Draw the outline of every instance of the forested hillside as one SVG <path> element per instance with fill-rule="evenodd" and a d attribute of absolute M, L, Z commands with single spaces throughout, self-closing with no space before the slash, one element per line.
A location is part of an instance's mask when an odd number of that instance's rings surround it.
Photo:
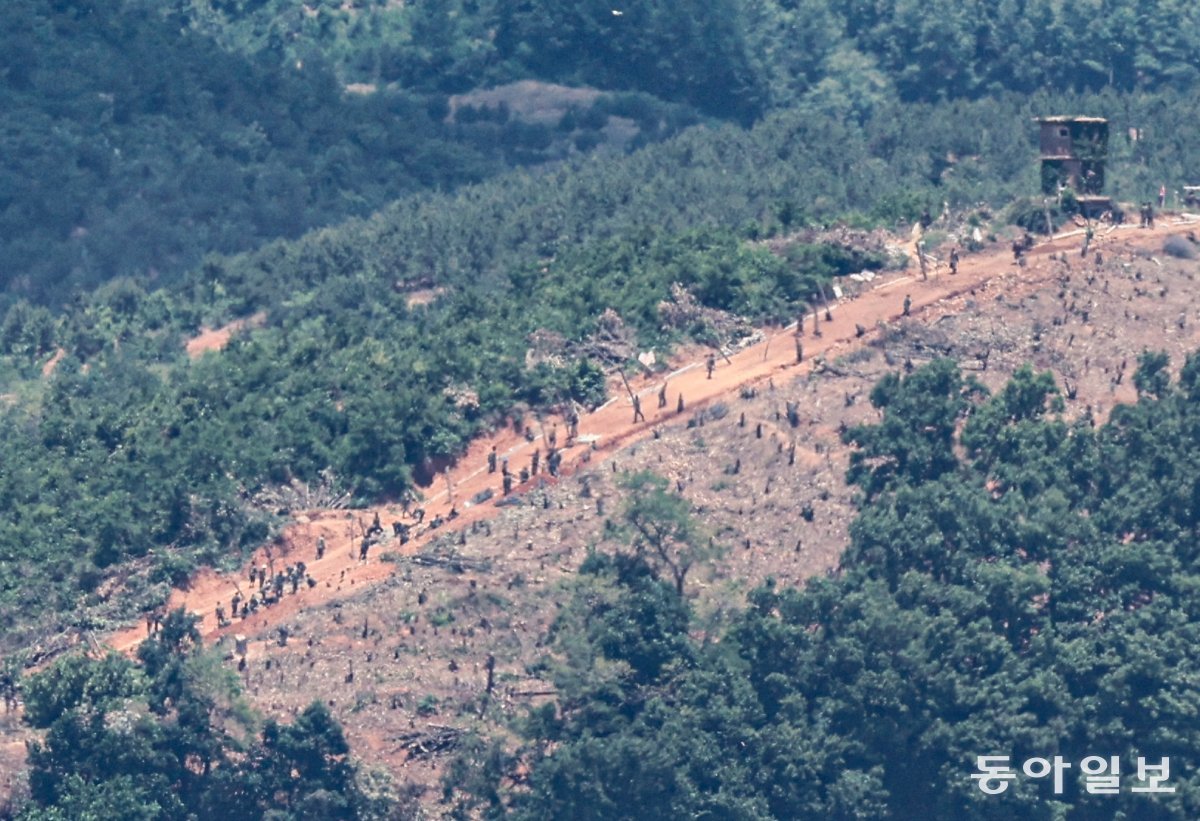
<path fill-rule="evenodd" d="M 734 119 L 754 118 L 767 109 L 817 102 L 864 110 L 877 101 L 898 97 L 908 102 L 980 97 L 1006 91 L 1188 88 L 1200 77 L 1200 61 L 1191 45 L 1200 37 L 1200 10 L 1180 0 L 1141 3 L 1130 0 L 1010 0 L 995 2 L 878 0 L 831 3 L 826 0 L 752 0 L 611 2 L 604 0 L 415 0 L 400 5 L 380 0 L 317 0 L 302 6 L 283 0 L 210 0 L 179 5 L 197 28 L 212 33 L 230 47 L 290 60 L 316 53 L 335 60 L 343 76 L 357 82 L 394 83 L 410 90 L 452 92 L 529 77 L 615 89 L 636 89 Z"/>
<path fill-rule="evenodd" d="M 448 123 L 446 96 L 393 89 L 367 94 L 347 94 L 330 61 L 318 52 L 285 62 L 269 50 L 249 54 L 225 49 L 207 34 L 190 27 L 185 13 L 148 0 L 60 3 L 49 0 L 18 0 L 6 6 L 6 24 L 0 34 L 0 143 L 5 161 L 0 170 L 0 306 L 15 296 L 60 307 L 76 293 L 128 275 L 148 286 L 169 283 L 207 253 L 245 250 L 275 238 L 297 236 L 310 228 L 372 213 L 402 195 L 476 182 L 516 165 L 542 162 L 562 156 L 574 144 L 590 147 L 602 143 L 608 108 L 584 107 L 592 118 L 558 129 L 497 116 Z M 653 117 L 652 133 L 675 126 L 680 112 L 642 100 L 643 124 Z"/>
<path fill-rule="evenodd" d="M 260 489 L 333 471 L 338 485 L 363 500 L 400 493 L 433 462 L 457 455 L 472 435 L 514 408 L 543 406 L 571 397 L 586 403 L 601 402 L 600 360 L 584 358 L 570 367 L 526 366 L 527 336 L 538 329 L 558 334 L 569 347 L 590 342 L 606 309 L 615 309 L 634 344 L 657 345 L 688 336 L 717 342 L 710 328 L 666 328 L 657 308 L 679 281 L 704 305 L 758 320 L 782 320 L 811 298 L 821 279 L 880 262 L 825 246 L 795 247 L 787 260 L 744 242 L 842 218 L 864 226 L 910 219 L 947 201 L 984 227 L 1003 218 L 997 206 L 1037 186 L 1028 118 L 1044 110 L 1113 111 L 1147 127 L 1145 140 L 1114 143 L 1113 188 L 1141 195 L 1200 151 L 1195 130 L 1182 127 L 1195 95 L 1166 93 L 1157 96 L 1017 97 L 925 105 L 890 103 L 861 124 L 798 110 L 771 114 L 754 128 L 697 128 L 625 158 L 583 158 L 552 169 L 506 176 L 454 193 L 405 198 L 375 216 L 233 257 L 210 257 L 173 287 L 152 290 L 133 280 L 116 280 L 79 299 L 61 319 L 23 302 L 10 308 L 0 327 L 10 392 L 26 400 L 6 404 L 4 426 L 2 613 L 7 624 L 21 620 L 17 592 L 33 577 L 59 606 L 40 615 L 66 619 L 78 597 L 118 613 L 150 605 L 195 565 L 258 543 L 270 519 L 251 500 Z M 265 310 L 268 325 L 215 356 L 190 365 L 182 359 L 181 334 Z M 150 578 L 116 597 L 100 583 L 126 561 L 149 556 L 137 578 Z M 38 368 L 59 344 L 68 352 L 46 385 Z M 413 287 L 443 289 L 431 306 L 409 306 Z"/>
<path fill-rule="evenodd" d="M 321 484 L 359 505 L 398 498 L 428 483 L 482 431 L 573 401 L 590 408 L 605 402 L 605 374 L 644 350 L 731 343 L 739 329 L 788 322 L 839 275 L 905 264 L 881 249 L 836 237 L 907 227 L 925 211 L 952 217 L 935 230 L 996 240 L 1014 219 L 1041 212 L 1034 117 L 1068 112 L 1111 119 L 1108 194 L 1129 201 L 1200 180 L 1200 5 L 1179 0 L 851 0 L 348 0 L 12 0 L 0 36 L 0 648 L 54 652 L 53 636 L 96 633 L 160 604 L 200 566 L 239 563 L 289 516 L 270 493 L 295 482 Z M 883 381 L 871 396 L 882 422 L 846 432 L 862 504 L 841 570 L 802 589 L 761 588 L 731 624 L 712 634 L 632 529 L 621 551 L 595 554 L 581 569 L 580 593 L 553 630 L 553 653 L 538 671 L 556 680 L 556 700 L 522 722 L 520 744 L 478 738 L 447 781 L 446 801 L 496 816 L 603 818 L 626 811 L 669 817 L 1197 818 L 1193 584 L 1200 359 L 1191 358 L 1174 384 L 1161 358 L 1147 354 L 1135 379 L 1141 399 L 1098 428 L 1060 418 L 1051 379 L 1028 371 L 988 399 L 949 362 Z M 70 660 L 24 685 L 28 724 L 46 735 L 31 748 L 32 819 L 132 810 L 132 817 L 369 817 L 377 811 L 348 764 L 340 731 L 319 705 L 287 725 L 256 726 L 180 614 L 138 661 Z M 1125 796 L 1106 805 L 1077 790 L 1052 803 L 1026 784 L 989 803 L 967 779 L 976 753 L 1172 756 L 1178 793 L 1157 801 Z M 524 119 L 506 105 L 472 105 L 452 96 L 527 80 L 565 85 L 566 104 Z M 657 478 L 633 481 L 654 504 L 626 516 L 667 516 L 689 540 L 699 533 Z M 237 320 L 248 326 L 221 351 L 191 360 L 183 346 L 197 331 Z"/>
<path fill-rule="evenodd" d="M 1165 355 L 1145 354 L 1134 377 L 1140 401 L 1117 409 L 1107 425 L 1065 421 L 1052 375 L 1024 369 L 992 397 L 948 360 L 878 382 L 870 397 L 881 422 L 852 428 L 843 437 L 856 446 L 849 478 L 863 493 L 850 544 L 835 575 L 811 580 L 803 590 L 761 587 L 719 636 L 703 633 L 691 600 L 677 592 L 668 561 L 704 544 L 704 527 L 678 498 L 661 490 L 632 497 L 621 521 L 627 530 L 584 563 L 574 597 L 551 631 L 554 652 L 544 661 L 558 696 L 520 722 L 524 742 L 516 751 L 499 741 L 470 748 L 446 779 L 446 797 L 497 817 L 602 819 L 640 817 L 971 819 L 1127 818 L 1188 820 L 1197 813 L 1197 636 L 1196 465 L 1200 457 L 1200 355 L 1190 357 L 1172 384 Z M 1124 781 L 1119 796 L 1085 792 L 1078 769 L 1069 770 L 1061 796 L 1047 780 L 1019 778 L 1000 795 L 985 795 L 971 779 L 979 755 L 1009 755 L 1015 769 L 1027 758 L 1061 756 L 1076 767 L 1085 756 L 1119 756 Z M 1131 793 L 1139 755 L 1155 765 L 1169 757 L 1172 793 Z"/>

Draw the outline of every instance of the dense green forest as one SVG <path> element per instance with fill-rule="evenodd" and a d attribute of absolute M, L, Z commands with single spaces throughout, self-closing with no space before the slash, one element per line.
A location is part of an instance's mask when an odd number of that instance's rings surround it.
<path fill-rule="evenodd" d="M 1191 356 L 1172 384 L 1165 355 L 1144 354 L 1135 377 L 1139 401 L 1116 409 L 1107 425 L 1065 421 L 1052 375 L 1024 369 L 993 397 L 946 360 L 878 382 L 870 397 L 882 421 L 849 429 L 843 437 L 856 447 L 849 476 L 861 491 L 861 506 L 838 572 L 795 590 L 764 585 L 720 632 L 698 621 L 689 598 L 679 593 L 667 558 L 703 547 L 706 535 L 683 500 L 662 489 L 637 496 L 612 530 L 619 535 L 588 558 L 573 598 L 552 630 L 554 653 L 543 664 L 559 695 L 520 721 L 520 749 L 478 740 L 447 775 L 446 798 L 491 817 L 606 819 L 636 817 L 974 819 L 1191 819 L 1200 809 L 1195 640 L 1199 634 L 1196 475 L 1200 457 L 1200 354 Z M 1016 770 L 1026 758 L 1062 756 L 1072 764 L 1059 797 L 1047 779 L 1018 778 L 1001 796 L 984 795 L 970 778 L 979 755 L 1009 755 Z M 1089 755 L 1121 757 L 1122 788 L 1118 796 L 1085 791 L 1077 763 Z M 1139 755 L 1156 765 L 1169 757 L 1171 794 L 1133 794 Z M 664 553 L 637 533 L 671 533 Z M 648 515 L 658 527 L 635 528 Z"/>
<path fill-rule="evenodd" d="M 647 92 L 663 99 L 689 103 L 717 116 L 745 120 L 771 109 L 843 96 L 860 104 L 895 96 L 907 102 L 980 97 L 1006 91 L 1188 88 L 1200 77 L 1200 61 L 1192 45 L 1200 36 L 1200 10 L 1181 0 L 1141 3 L 1129 0 L 1020 0 L 916 3 L 905 0 L 707 0 L 645 0 L 629 4 L 604 0 L 414 0 L 400 5 L 382 0 L 316 0 L 303 6 L 284 0 L 210 0 L 177 4 L 193 25 L 234 49 L 291 60 L 317 54 L 334 61 L 343 75 L 362 82 L 391 83 L 414 91 L 454 93 L 524 78 Z"/>
<path fill-rule="evenodd" d="M 22 682 L 25 723 L 46 733 L 29 747 L 30 801 L 17 817 L 23 821 L 64 821 L 68 819 L 143 819 L 147 821 L 205 818 L 250 819 L 380 819 L 396 817 L 397 795 L 385 773 L 361 770 L 351 761 L 343 732 L 324 705 L 316 701 L 285 726 L 269 718 L 265 723 L 243 702 L 238 678 L 211 652 L 205 652 L 193 618 L 181 609 L 167 615 L 160 629 L 139 646 L 136 662 L 114 653 L 103 657 L 69 656 Z"/>
<path fill-rule="evenodd" d="M 33 301 L 61 305 L 75 292 L 127 274 L 144 282 L 169 281 L 208 252 L 232 252 L 374 211 L 404 194 L 480 181 L 516 164 L 539 164 L 606 141 L 600 130 L 611 114 L 636 120 L 641 141 L 661 138 L 702 113 L 747 125 L 771 111 L 798 108 L 855 123 L 893 102 L 922 103 L 1049 91 L 1151 93 L 1194 88 L 1200 61 L 1188 44 L 1200 37 L 1200 11 L 1187 2 L 1082 1 L 918 4 L 903 2 L 830 4 L 822 0 L 661 0 L 631 4 L 545 0 L 421 0 L 417 2 L 241 0 L 74 2 L 20 0 L 9 7 L 0 41 L 0 126 L 6 160 L 0 172 L 0 287 Z M 448 95 L 530 78 L 632 94 L 574 121 L 589 126 L 563 135 L 550 124 L 516 121 L 494 110 L 481 119 L 447 121 Z M 366 82 L 374 93 L 346 94 L 344 86 Z"/>
<path fill-rule="evenodd" d="M 15 294 L 41 304 L 64 305 L 75 294 L 120 276 L 133 276 L 143 283 L 168 284 L 207 253 L 241 251 L 278 237 L 294 237 L 313 227 L 372 213 L 402 195 L 476 182 L 516 165 L 545 162 L 580 146 L 593 147 L 605 141 L 599 129 L 618 111 L 644 126 L 641 139 L 657 138 L 697 117 L 645 97 L 606 98 L 580 112 L 570 127 L 521 122 L 499 114 L 449 123 L 445 96 L 389 88 L 373 94 L 347 94 L 331 62 L 317 53 L 284 63 L 268 50 L 251 54 L 226 49 L 188 24 L 186 14 L 149 0 L 62 3 L 49 0 L 17 0 L 6 7 L 6 24 L 0 35 L 0 142 L 5 160 L 0 167 L 0 306 Z"/>

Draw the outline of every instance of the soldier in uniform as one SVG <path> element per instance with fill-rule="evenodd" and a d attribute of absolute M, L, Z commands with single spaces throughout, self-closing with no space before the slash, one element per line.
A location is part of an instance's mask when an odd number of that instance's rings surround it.
<path fill-rule="evenodd" d="M 316 546 L 316 556 L 317 560 L 322 559 L 326 549 L 326 543 L 324 537 L 322 536 L 318 538 Z"/>
<path fill-rule="evenodd" d="M 540 449 L 535 449 L 531 458 L 531 474 L 535 476 L 538 475 L 540 467 Z"/>
<path fill-rule="evenodd" d="M 959 254 L 958 249 L 956 246 L 951 249 L 949 256 L 949 263 L 951 275 L 955 275 L 958 273 L 959 261 Z"/>
<path fill-rule="evenodd" d="M 706 366 L 707 378 L 711 380 L 716 364 L 716 359 L 715 354 L 709 353 L 706 359 Z"/>
<path fill-rule="evenodd" d="M 511 493 L 513 482 L 512 475 L 509 473 L 504 473 L 502 481 L 502 489 L 503 495 L 507 496 Z"/>
<path fill-rule="evenodd" d="M 641 407 L 640 397 L 635 394 L 632 397 L 634 415 L 633 420 L 634 424 L 640 421 L 645 421 L 645 417 Z"/>
<path fill-rule="evenodd" d="M 218 602 L 215 609 L 216 616 L 218 623 L 218 627 L 222 627 L 226 626 L 228 622 L 227 620 L 225 611 L 221 602 Z"/>
<path fill-rule="evenodd" d="M 903 316 L 906 317 L 910 316 L 911 307 L 912 301 L 910 295 L 906 294 L 904 299 L 903 306 Z"/>
<path fill-rule="evenodd" d="M 664 381 L 659 390 L 657 396 L 658 403 L 657 408 L 661 409 L 667 406 L 667 382 Z"/>
<path fill-rule="evenodd" d="M 496 471 L 497 465 L 497 455 L 496 446 L 492 445 L 490 452 L 488 454 L 487 459 L 488 473 L 493 475 Z"/>

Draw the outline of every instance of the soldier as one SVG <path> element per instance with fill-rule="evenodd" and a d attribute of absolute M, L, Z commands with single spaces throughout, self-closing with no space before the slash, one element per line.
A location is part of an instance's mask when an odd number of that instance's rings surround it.
<path fill-rule="evenodd" d="M 548 436 L 548 446 L 551 451 L 556 447 L 557 439 L 557 426 L 558 425 L 554 424 Z"/>
<path fill-rule="evenodd" d="M 540 449 L 535 449 L 531 458 L 531 466 L 530 471 L 533 476 L 537 476 L 540 468 Z"/>
<path fill-rule="evenodd" d="M 413 516 L 416 520 L 418 524 L 422 523 L 425 515 L 425 512 L 423 508 L 418 508 L 414 511 Z"/>
<path fill-rule="evenodd" d="M 401 545 L 404 545 L 408 543 L 410 539 L 410 533 L 408 525 L 401 525 L 397 534 Z"/>
<path fill-rule="evenodd" d="M 522 467 L 518 475 L 519 477 L 519 483 L 523 484 L 529 480 L 530 474 L 528 468 Z"/>
<path fill-rule="evenodd" d="M 912 301 L 910 295 L 906 294 L 903 303 L 903 310 L 902 315 L 909 318 L 911 309 Z"/>
<path fill-rule="evenodd" d="M 368 554 L 371 543 L 368 538 L 363 538 L 360 544 L 359 557 L 360 564 L 368 561 Z"/>
<path fill-rule="evenodd" d="M 919 265 L 923 281 L 928 279 L 927 260 L 927 256 L 924 251 L 925 244 L 924 240 L 919 240 L 916 245 L 918 257 Z"/>
<path fill-rule="evenodd" d="M 326 548 L 326 543 L 324 537 L 322 536 L 318 538 L 316 546 L 316 557 L 318 561 L 323 558 Z"/>
<path fill-rule="evenodd" d="M 949 259 L 949 263 L 951 275 L 955 275 L 958 273 L 959 261 L 959 252 L 957 246 L 951 248 Z"/>
<path fill-rule="evenodd" d="M 632 397 L 634 415 L 633 420 L 634 424 L 640 421 L 645 421 L 645 417 L 641 408 L 640 397 L 635 394 Z"/>
<path fill-rule="evenodd" d="M 511 473 L 504 473 L 502 481 L 502 490 L 504 497 L 511 493 L 513 482 Z"/>
<path fill-rule="evenodd" d="M 659 410 L 667 406 L 667 382 L 663 382 L 657 395 L 658 404 L 657 406 Z"/>
<path fill-rule="evenodd" d="M 803 360 L 803 349 L 801 340 L 798 335 L 795 340 L 796 363 L 800 364 Z"/>
<path fill-rule="evenodd" d="M 1015 262 L 1019 264 L 1021 261 L 1024 250 L 1024 245 L 1021 239 L 1014 239 L 1012 243 L 1012 250 Z"/>
<path fill-rule="evenodd" d="M 509 456 L 503 456 L 501 464 L 501 470 L 502 476 L 508 476 L 510 471 L 509 470 Z"/>
<path fill-rule="evenodd" d="M 684 398 L 681 392 L 678 397 L 677 408 L 677 413 L 683 413 L 685 406 Z"/>
<path fill-rule="evenodd" d="M 452 504 L 452 507 L 447 517 L 450 522 L 458 518 L 460 514 L 459 513 L 456 506 Z"/>
<path fill-rule="evenodd" d="M 291 590 L 292 594 L 296 594 L 298 590 L 298 586 L 302 577 L 299 572 L 293 572 L 289 577 L 291 584 Z"/>
<path fill-rule="evenodd" d="M 496 471 L 497 465 L 497 454 L 496 445 L 492 445 L 490 452 L 488 454 L 487 459 L 488 473 L 493 475 Z"/>
<path fill-rule="evenodd" d="M 236 616 L 239 612 L 242 599 L 240 592 L 235 592 L 235 593 L 231 600 L 231 605 L 232 613 Z"/>
<path fill-rule="evenodd" d="M 1086 258 L 1090 244 L 1094 237 L 1094 230 L 1089 220 L 1087 225 L 1081 250 L 1081 256 Z"/>
<path fill-rule="evenodd" d="M 221 602 L 218 602 L 215 609 L 216 616 L 218 623 L 218 627 L 223 627 L 227 625 L 226 613 Z"/>
<path fill-rule="evenodd" d="M 252 588 L 257 580 L 257 566 L 251 565 L 249 573 L 249 583 Z"/>
<path fill-rule="evenodd" d="M 279 600 L 282 596 L 285 584 L 285 577 L 282 572 L 278 572 L 274 578 L 273 585 L 274 597 Z"/>
<path fill-rule="evenodd" d="M 805 315 L 802 311 L 797 318 L 797 325 L 796 336 L 804 336 L 804 321 Z"/>
<path fill-rule="evenodd" d="M 547 460 L 547 465 L 551 476 L 557 477 L 559 468 L 561 461 L 561 452 L 554 450 L 549 453 Z"/>
<path fill-rule="evenodd" d="M 712 375 L 715 368 L 716 360 L 715 354 L 709 353 L 706 359 L 706 364 L 707 378 L 712 380 Z"/>

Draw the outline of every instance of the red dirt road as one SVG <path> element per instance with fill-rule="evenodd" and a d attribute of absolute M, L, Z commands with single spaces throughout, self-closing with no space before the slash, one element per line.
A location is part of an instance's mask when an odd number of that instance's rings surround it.
<path fill-rule="evenodd" d="M 833 321 L 820 321 L 821 338 L 813 337 L 812 315 L 808 315 L 802 340 L 804 361 L 797 365 L 793 328 L 769 332 L 764 340 L 719 360 L 711 379 L 707 378 L 703 350 L 678 363 L 667 378 L 667 407 L 657 409 L 657 396 L 663 377 L 633 379 L 630 384 L 640 397 L 646 420 L 634 423 L 631 402 L 618 382 L 610 392 L 615 398 L 579 420 L 580 441 L 565 449 L 561 474 L 569 475 L 588 462 L 597 462 L 624 446 L 651 434 L 655 425 L 678 416 L 677 405 L 682 395 L 685 417 L 715 400 L 735 396 L 741 387 L 813 369 L 816 358 L 830 359 L 867 342 L 882 324 L 900 318 L 905 294 L 911 297 L 911 314 L 916 320 L 934 321 L 942 315 L 942 303 L 1001 278 L 1010 297 L 1033 290 L 1058 274 L 1055 267 L 1038 263 L 1054 252 L 1078 252 L 1082 230 L 1059 236 L 1032 249 L 1027 267 L 1017 268 L 1007 247 L 996 246 L 962 258 L 959 274 L 951 277 L 944 267 L 923 282 L 918 274 L 886 276 L 832 306 Z M 218 628 L 214 610 L 220 602 L 227 607 L 237 585 L 249 593 L 247 571 L 233 575 L 205 570 L 192 579 L 188 589 L 174 591 L 168 607 L 185 607 L 202 618 L 201 632 L 208 639 L 226 633 L 260 635 L 298 611 L 362 591 L 366 586 L 391 576 L 395 566 L 378 558 L 383 551 L 401 551 L 397 540 L 373 546 L 370 562 L 360 564 L 356 556 L 363 528 L 378 512 L 387 534 L 400 515 L 397 506 L 385 505 L 358 511 L 310 511 L 299 515 L 284 533 L 284 547 L 275 547 L 275 569 L 303 560 L 318 586 L 285 596 L 280 602 L 226 628 Z M 485 457 L 494 444 L 500 456 L 508 456 L 513 473 L 529 465 L 534 448 L 543 448 L 542 475 L 513 490 L 518 493 L 540 481 L 555 482 L 545 472 L 544 443 L 539 436 L 532 444 L 508 427 L 489 437 L 477 439 L 446 476 L 427 491 L 425 521 L 449 513 L 453 501 L 461 515 L 437 531 L 423 530 L 401 550 L 414 555 L 434 537 L 495 516 L 495 500 L 500 498 L 500 473 L 488 474 Z M 1108 256 L 1138 249 L 1158 251 L 1167 235 L 1186 233 L 1200 222 L 1164 219 L 1151 231 L 1128 227 L 1099 233 L 1092 246 Z M 107 644 L 120 651 L 131 652 L 147 633 L 141 624 L 112 635 Z M 566 425 L 559 419 L 546 419 L 545 431 L 557 423 L 559 444 L 566 440 Z M 271 558 L 271 548 L 265 546 L 254 555 L 252 564 L 267 565 Z M 494 498 L 476 506 L 468 502 L 473 496 L 490 487 Z M 323 535 L 329 548 L 321 561 L 315 559 L 315 543 Z M 868 332 L 860 339 L 855 330 L 860 324 Z"/>

